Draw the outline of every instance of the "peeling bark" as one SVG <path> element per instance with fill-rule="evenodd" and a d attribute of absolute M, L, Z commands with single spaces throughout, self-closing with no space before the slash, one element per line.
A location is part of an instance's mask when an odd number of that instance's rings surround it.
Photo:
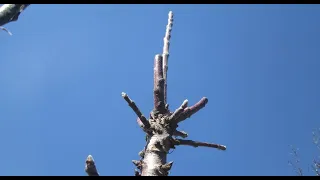
<path fill-rule="evenodd" d="M 4 25 L 11 22 L 17 21 L 19 17 L 23 10 L 24 10 L 31 4 L 5 4 L 0 7 L 0 29 L 1 29 L 7 32 L 11 35 L 12 35 L 11 32 L 6 29 L 7 28 L 1 27 Z"/>

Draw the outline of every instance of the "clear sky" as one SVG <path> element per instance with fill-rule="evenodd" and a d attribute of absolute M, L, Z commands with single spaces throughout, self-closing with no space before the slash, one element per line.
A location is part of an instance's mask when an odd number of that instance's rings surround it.
<path fill-rule="evenodd" d="M 189 133 L 189 139 L 218 143 L 227 145 L 227 152 L 206 148 L 178 147 L 167 159 L 175 161 L 170 175 L 295 175 L 287 160 L 291 160 L 289 144 L 300 148 L 302 166 L 306 171 L 317 151 L 312 143 L 312 130 L 320 127 L 320 85 L 319 81 L 320 71 L 320 5 L 314 5 L 107 5 L 60 5 L 31 5 L 21 15 L 18 21 L 5 25 L 14 35 L 10 36 L 4 31 L 0 33 L 0 134 L 2 145 L 0 151 L 1 156 L 0 175 L 85 175 L 84 166 L 87 155 L 92 153 L 101 175 L 133 175 L 134 166 L 130 160 L 139 159 L 138 153 L 145 145 L 144 134 L 136 123 L 136 116 L 121 96 L 121 92 L 126 92 L 138 105 L 147 117 L 153 106 L 153 61 L 155 54 L 162 52 L 163 40 L 169 10 L 174 12 L 174 22 L 170 50 L 168 77 L 168 101 L 172 110 L 176 109 L 186 98 L 193 105 L 205 95 L 209 100 L 207 106 L 191 118 L 181 124 L 179 128 Z"/>

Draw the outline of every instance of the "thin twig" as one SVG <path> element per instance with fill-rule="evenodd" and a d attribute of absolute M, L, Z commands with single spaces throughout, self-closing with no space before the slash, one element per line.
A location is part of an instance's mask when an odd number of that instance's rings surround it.
<path fill-rule="evenodd" d="M 122 92 L 122 96 L 126 101 L 131 108 L 136 114 L 144 127 L 141 128 L 146 128 L 146 129 L 150 128 L 150 124 L 149 123 L 145 117 L 141 112 L 134 102 L 135 101 L 132 101 L 126 93 Z"/>
<path fill-rule="evenodd" d="M 12 34 L 9 30 L 4 27 L 0 26 L 0 29 L 7 32 L 11 37 Z"/>
<path fill-rule="evenodd" d="M 99 176 L 99 174 L 96 168 L 94 160 L 92 156 L 90 155 L 89 155 L 86 160 L 86 163 L 85 170 L 89 177 L 90 176 Z"/>
<path fill-rule="evenodd" d="M 194 105 L 190 107 L 185 108 L 183 112 L 177 120 L 176 119 L 177 123 L 178 123 L 185 120 L 186 119 L 190 117 L 201 109 L 205 107 L 205 106 L 208 102 L 208 99 L 205 97 L 203 97 L 199 102 Z"/>
<path fill-rule="evenodd" d="M 163 55 L 163 77 L 165 82 L 164 83 L 164 103 L 167 104 L 167 76 L 168 66 L 169 50 L 171 34 L 173 23 L 173 13 L 171 10 L 168 15 L 168 23 L 166 27 L 166 31 L 165 36 L 163 40 L 164 40 L 163 52 L 162 57 Z"/>
<path fill-rule="evenodd" d="M 191 140 L 175 139 L 174 140 L 174 145 L 186 145 L 196 147 L 207 147 L 216 148 L 220 150 L 226 150 L 226 146 L 218 144 L 203 142 L 195 141 Z"/>

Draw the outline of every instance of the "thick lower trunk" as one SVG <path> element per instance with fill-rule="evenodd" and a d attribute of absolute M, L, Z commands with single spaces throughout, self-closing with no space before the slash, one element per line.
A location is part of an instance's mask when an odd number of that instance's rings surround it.
<path fill-rule="evenodd" d="M 169 169 L 164 168 L 167 164 L 166 165 L 167 159 L 167 154 L 171 146 L 170 137 L 171 137 L 169 134 L 165 133 L 163 134 L 157 134 L 152 136 L 149 141 L 145 150 L 144 151 L 144 155 L 143 159 L 141 163 L 141 176 L 166 176 L 168 175 L 168 171 Z"/>

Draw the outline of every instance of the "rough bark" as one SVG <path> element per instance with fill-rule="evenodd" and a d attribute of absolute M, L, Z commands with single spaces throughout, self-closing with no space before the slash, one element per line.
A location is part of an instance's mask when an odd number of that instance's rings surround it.
<path fill-rule="evenodd" d="M 190 140 L 177 139 L 176 137 L 186 138 L 189 135 L 185 132 L 177 130 L 178 124 L 190 117 L 204 107 L 208 103 L 208 99 L 204 97 L 199 102 L 188 108 L 188 100 L 186 100 L 173 112 L 169 111 L 169 106 L 167 102 L 167 75 L 169 51 L 169 47 L 172 27 L 173 25 L 173 14 L 170 10 L 164 41 L 163 54 L 157 54 L 154 59 L 154 87 L 153 91 L 154 99 L 154 108 L 152 111 L 148 120 L 142 114 L 139 109 L 126 93 L 122 93 L 122 97 L 126 100 L 128 104 L 138 117 L 137 120 L 138 124 L 146 134 L 146 145 L 144 149 L 139 152 L 141 159 L 132 161 L 136 167 L 135 172 L 135 176 L 167 176 L 173 164 L 172 161 L 167 164 L 167 155 L 170 149 L 175 149 L 175 147 L 184 145 L 196 147 L 209 147 L 221 150 L 226 150 L 226 146 L 212 143 L 201 142 Z"/>
<path fill-rule="evenodd" d="M 5 4 L 0 7 L 0 29 L 1 29 L 7 32 L 11 35 L 12 35 L 10 31 L 3 27 L 2 26 L 8 23 L 12 22 L 17 21 L 19 17 L 23 10 L 24 10 L 31 4 Z"/>
<path fill-rule="evenodd" d="M 157 54 L 154 59 L 154 86 L 153 90 L 154 102 L 154 107 L 150 114 L 148 120 L 142 113 L 136 104 L 126 93 L 122 92 L 122 96 L 129 106 L 137 116 L 137 122 L 140 127 L 146 134 L 146 144 L 143 150 L 139 152 L 140 160 L 132 160 L 132 163 L 137 167 L 134 170 L 134 176 L 167 176 L 173 164 L 173 161 L 167 163 L 167 155 L 170 149 L 175 149 L 176 146 L 184 146 L 182 145 L 197 147 L 206 147 L 215 148 L 221 150 L 226 150 L 226 146 L 212 143 L 202 142 L 190 140 L 178 139 L 177 137 L 185 138 L 189 135 L 183 131 L 179 131 L 177 128 L 179 123 L 190 117 L 204 107 L 208 103 L 208 99 L 204 96 L 198 103 L 188 108 L 188 100 L 185 100 L 175 111 L 171 112 L 169 109 L 169 105 L 167 102 L 167 75 L 170 39 L 173 23 L 173 14 L 170 10 L 164 41 L 163 54 Z M 90 154 L 86 161 L 86 171 L 89 176 L 97 176 L 99 175 L 92 157 Z"/>

